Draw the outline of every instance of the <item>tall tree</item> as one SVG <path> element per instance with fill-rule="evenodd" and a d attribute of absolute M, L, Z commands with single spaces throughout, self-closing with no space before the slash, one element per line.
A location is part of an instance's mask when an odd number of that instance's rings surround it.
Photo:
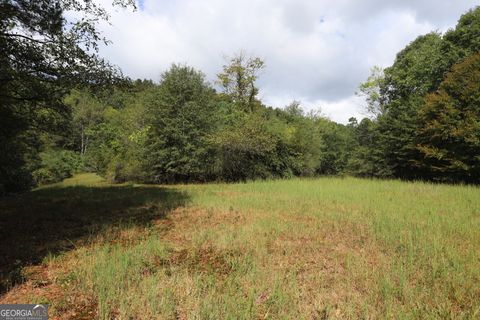
<path fill-rule="evenodd" d="M 366 106 L 366 110 L 369 116 L 375 118 L 382 114 L 385 110 L 384 109 L 385 103 L 382 101 L 383 97 L 381 91 L 384 86 L 385 77 L 383 69 L 377 66 L 376 66 L 371 69 L 371 73 L 365 82 L 361 83 L 359 87 L 359 91 L 355 94 L 361 97 L 365 98 L 367 104 Z"/>
<path fill-rule="evenodd" d="M 206 81 L 204 75 L 190 67 L 178 65 L 174 65 L 162 75 L 161 83 L 152 95 L 150 100 L 147 104 L 147 115 L 151 120 L 151 126 L 148 133 L 146 159 L 146 170 L 150 171 L 151 181 L 172 183 L 173 182 L 203 181 L 208 178 L 212 162 L 210 158 L 212 150 L 209 146 L 209 136 L 215 126 L 213 98 L 214 91 Z"/>
<path fill-rule="evenodd" d="M 218 74 L 218 82 L 223 88 L 225 92 L 239 107 L 248 112 L 253 112 L 257 103 L 255 99 L 259 91 L 255 83 L 261 70 L 266 66 L 263 60 L 257 57 L 248 57 L 243 51 L 230 58 L 227 64 L 223 66 L 223 71 Z"/>
<path fill-rule="evenodd" d="M 453 66 L 453 67 L 441 84 L 438 91 L 427 96 L 425 103 L 420 111 L 420 127 L 417 148 L 425 157 L 416 163 L 431 173 L 431 177 L 438 180 L 451 181 L 480 182 L 480 52 Z"/>
<path fill-rule="evenodd" d="M 360 87 L 360 94 L 365 96 L 367 101 L 367 109 L 377 111 L 374 119 L 375 125 L 369 127 L 374 128 L 376 139 L 371 151 L 379 150 L 384 160 L 383 165 L 377 168 L 378 172 L 389 173 L 401 178 L 420 178 L 429 176 L 433 173 L 428 169 L 428 165 L 418 165 L 424 162 L 425 151 L 418 147 L 419 139 L 424 141 L 426 133 L 422 131 L 426 120 L 419 110 L 424 109 L 425 97 L 429 95 L 429 100 L 433 99 L 432 94 L 438 90 L 446 74 L 453 64 L 457 63 L 466 57 L 480 50 L 479 34 L 480 30 L 480 6 L 462 15 L 455 29 L 450 30 L 444 35 L 435 32 L 419 37 L 398 53 L 394 64 L 383 71 L 383 77 L 378 69 L 374 69 L 371 76 Z M 418 137 L 421 131 L 422 138 Z"/>
<path fill-rule="evenodd" d="M 120 77 L 120 72 L 98 56 L 98 43 L 107 41 L 101 35 L 96 27 L 99 21 L 108 20 L 108 15 L 105 9 L 88 0 L 0 0 L 0 128 L 0 149 L 9 151 L 9 156 L 0 157 L 0 167 L 8 169 L 0 170 L 0 193 L 25 189 L 31 186 L 29 158 L 35 157 L 38 144 L 34 137 L 38 132 L 55 130 L 55 125 L 47 120 L 53 117 L 41 117 L 46 113 L 55 113 L 63 117 L 68 116 L 69 111 L 62 101 L 63 96 L 74 86 L 79 83 L 97 84 L 110 82 Z M 66 11 L 79 13 L 81 17 L 77 20 L 68 19 L 64 16 Z M 114 4 L 125 6 L 134 2 L 131 0 L 116 0 Z"/>
<path fill-rule="evenodd" d="M 90 139 L 92 138 L 89 133 L 94 126 L 99 124 L 104 121 L 104 116 L 103 116 L 106 106 L 104 105 L 87 90 L 73 90 L 64 100 L 67 105 L 72 109 L 73 123 L 75 137 L 74 138 L 74 145 L 83 157 L 88 150 Z"/>
<path fill-rule="evenodd" d="M 348 126 L 352 132 L 355 141 L 351 150 L 346 171 L 350 174 L 363 177 L 391 177 L 392 173 L 389 169 L 389 166 L 385 164 L 385 161 L 380 143 L 381 142 L 378 130 L 377 129 L 377 122 L 373 121 L 368 118 L 364 118 L 360 123 L 356 123 L 356 119 L 353 119 Z"/>
<path fill-rule="evenodd" d="M 419 37 L 398 54 L 393 65 L 384 70 L 384 78 L 381 83 L 380 92 L 381 96 L 380 100 L 383 105 L 380 107 L 382 111 L 378 117 L 379 142 L 378 146 L 382 151 L 386 167 L 383 172 L 393 172 L 395 176 L 403 178 L 417 178 L 422 174 L 412 165 L 412 161 L 420 157 L 414 143 L 417 130 L 418 111 L 423 102 L 424 96 L 437 88 L 442 79 L 447 63 L 444 61 L 445 57 L 442 52 L 442 39 L 438 32 Z"/>
<path fill-rule="evenodd" d="M 461 16 L 455 28 L 450 30 L 445 33 L 444 37 L 443 52 L 448 57 L 449 67 L 463 59 L 471 55 L 480 51 L 480 6 L 477 7 L 470 10 Z"/>

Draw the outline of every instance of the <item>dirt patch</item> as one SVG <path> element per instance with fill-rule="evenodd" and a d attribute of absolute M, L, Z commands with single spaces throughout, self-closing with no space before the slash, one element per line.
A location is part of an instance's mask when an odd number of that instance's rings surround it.
<path fill-rule="evenodd" d="M 185 249 L 174 251 L 165 259 L 157 259 L 155 263 L 156 266 L 169 269 L 167 271 L 173 268 L 181 267 L 186 268 L 191 272 L 206 273 L 213 273 L 217 275 L 228 275 L 235 269 L 232 261 L 241 255 L 240 251 L 232 250 L 220 250 L 211 246 L 194 251 Z"/>
<path fill-rule="evenodd" d="M 0 297 L 0 304 L 45 303 L 49 305 L 49 309 L 50 319 L 55 319 L 62 320 L 71 319 L 88 320 L 96 318 L 97 305 L 96 300 L 77 291 L 72 291 L 64 282 L 58 280 L 63 276 L 68 274 L 72 266 L 68 264 L 59 264 L 53 263 L 49 265 L 42 265 L 25 267 L 23 271 L 27 280 L 23 283 L 13 288 Z"/>

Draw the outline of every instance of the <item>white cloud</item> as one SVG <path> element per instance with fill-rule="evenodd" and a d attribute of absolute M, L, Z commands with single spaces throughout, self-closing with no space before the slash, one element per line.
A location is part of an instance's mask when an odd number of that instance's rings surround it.
<path fill-rule="evenodd" d="M 157 81 L 161 73 L 173 63 L 186 63 L 203 71 L 212 83 L 224 62 L 223 57 L 242 49 L 253 55 L 258 55 L 266 61 L 267 67 L 260 80 L 261 96 L 266 103 L 279 107 L 294 99 L 301 100 L 306 108 L 319 106 L 335 121 L 346 122 L 351 115 L 361 117 L 359 99 L 353 95 L 359 83 L 367 77 L 370 69 L 373 65 L 388 66 L 393 62 L 396 53 L 417 36 L 433 30 L 444 30 L 453 26 L 461 14 L 475 5 L 475 1 L 467 0 L 452 1 L 416 0 L 367 0 L 363 1 L 343 0 L 329 1 L 291 0 L 144 0 L 140 11 L 112 10 L 112 26 L 103 25 L 104 34 L 114 42 L 100 52 L 111 61 L 120 66 L 124 73 L 134 78 L 150 78 Z"/>
<path fill-rule="evenodd" d="M 364 99 L 353 94 L 351 96 L 335 101 L 317 100 L 313 101 L 290 94 L 291 95 L 267 95 L 267 98 L 263 98 L 264 102 L 270 105 L 278 107 L 284 107 L 288 105 L 293 101 L 299 101 L 304 109 L 307 111 L 317 111 L 332 120 L 341 123 L 347 123 L 349 118 L 355 117 L 359 120 L 368 116 L 365 112 L 365 103 Z"/>
<path fill-rule="evenodd" d="M 352 96 L 336 101 L 332 102 L 324 101 L 318 101 L 317 103 L 324 114 L 331 119 L 337 122 L 342 123 L 347 123 L 349 118 L 355 117 L 359 120 L 366 116 L 364 112 L 364 100 L 358 96 L 352 95 Z"/>

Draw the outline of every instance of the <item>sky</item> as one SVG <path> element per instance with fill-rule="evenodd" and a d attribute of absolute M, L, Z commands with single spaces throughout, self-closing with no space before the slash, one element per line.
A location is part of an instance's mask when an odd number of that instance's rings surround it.
<path fill-rule="evenodd" d="M 249 55 L 262 58 L 267 65 L 259 76 L 260 98 L 268 106 L 283 107 L 295 100 L 300 101 L 305 110 L 321 110 L 323 114 L 337 122 L 346 123 L 351 116 L 364 118 L 365 102 L 355 94 L 360 83 L 367 78 L 373 66 L 387 67 L 393 63 L 397 53 L 418 36 L 433 31 L 443 32 L 454 27 L 461 14 L 479 3 L 471 0 L 312 0 L 142 0 L 138 4 L 138 10 L 111 9 L 111 25 L 101 25 L 102 33 L 113 43 L 101 49 L 101 55 L 120 67 L 124 73 L 132 78 L 144 78 L 159 81 L 162 73 L 174 63 L 184 63 L 201 70 L 213 86 L 226 58 L 242 50 Z"/>

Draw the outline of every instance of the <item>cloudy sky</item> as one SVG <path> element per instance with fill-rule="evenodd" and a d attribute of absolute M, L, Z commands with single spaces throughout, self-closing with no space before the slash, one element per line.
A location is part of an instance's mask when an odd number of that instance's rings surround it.
<path fill-rule="evenodd" d="M 244 49 L 248 54 L 263 58 L 267 66 L 261 75 L 259 82 L 261 100 L 271 106 L 282 107 L 298 99 L 307 110 L 320 108 L 324 114 L 336 121 L 345 123 L 351 115 L 362 118 L 364 102 L 354 94 L 358 85 L 368 76 L 370 68 L 376 65 L 384 67 L 392 64 L 396 53 L 419 35 L 435 30 L 444 31 L 454 26 L 461 14 L 479 3 L 471 0 L 247 0 L 141 0 L 138 11 L 112 9 L 112 26 L 102 26 L 103 33 L 114 42 L 101 50 L 101 54 L 122 68 L 125 74 L 133 78 L 146 78 L 158 81 L 161 73 L 173 63 L 185 63 L 203 71 L 212 84 L 224 63 L 224 57 Z"/>

